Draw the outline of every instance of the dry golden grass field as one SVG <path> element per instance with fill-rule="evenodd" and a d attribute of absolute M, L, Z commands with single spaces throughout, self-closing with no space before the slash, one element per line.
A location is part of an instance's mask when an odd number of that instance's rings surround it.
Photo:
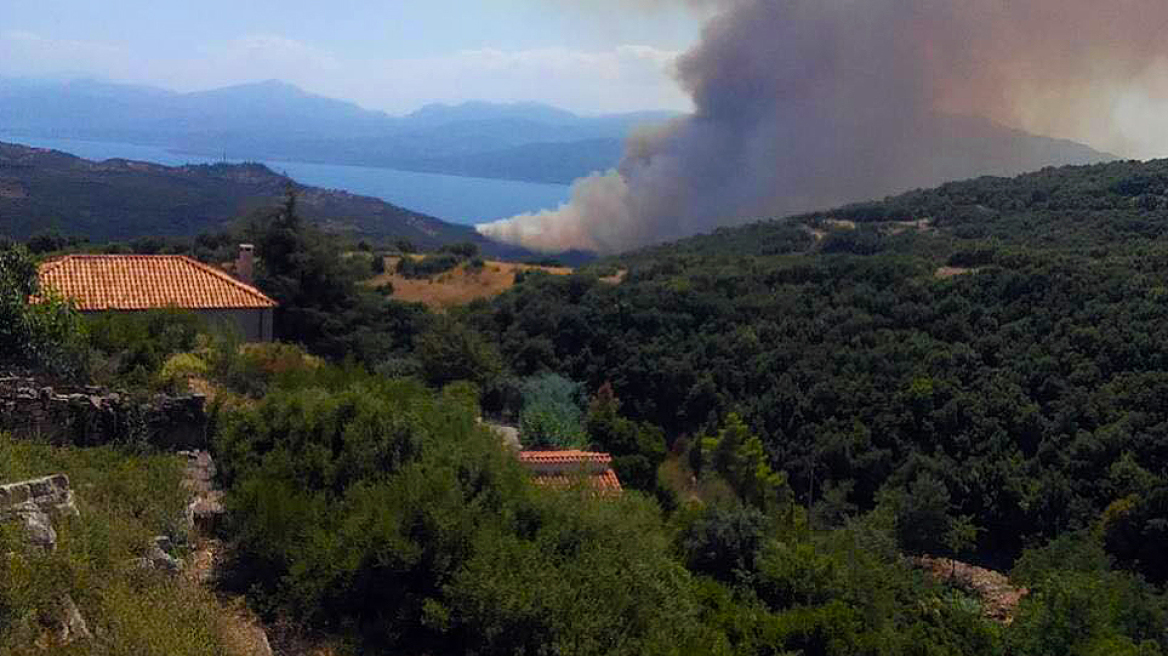
<path fill-rule="evenodd" d="M 553 275 L 570 275 L 574 270 L 567 267 L 550 267 L 495 261 L 487 261 L 481 270 L 468 270 L 465 263 L 450 271 L 425 279 L 411 279 L 395 274 L 399 257 L 386 257 L 386 273 L 373 278 L 365 283 L 374 288 L 391 282 L 394 290 L 393 298 L 410 302 L 421 302 L 434 309 L 443 309 L 468 303 L 481 298 L 489 298 L 502 293 L 514 285 L 516 271 L 541 270 Z"/>

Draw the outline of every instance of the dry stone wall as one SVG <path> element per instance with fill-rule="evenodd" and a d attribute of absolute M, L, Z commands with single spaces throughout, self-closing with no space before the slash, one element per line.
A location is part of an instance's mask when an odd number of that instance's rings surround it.
<path fill-rule="evenodd" d="M 0 431 L 9 432 L 16 436 L 45 439 L 53 443 L 91 446 L 126 440 L 142 441 L 164 449 L 199 449 L 207 447 L 205 397 L 196 394 L 175 396 L 157 395 L 144 401 L 125 394 L 94 387 L 58 388 L 41 386 L 33 379 L 17 377 L 0 377 Z"/>

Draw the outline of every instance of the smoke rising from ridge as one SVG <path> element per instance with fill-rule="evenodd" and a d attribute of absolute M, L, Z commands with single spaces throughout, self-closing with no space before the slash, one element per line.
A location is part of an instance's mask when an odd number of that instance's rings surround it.
<path fill-rule="evenodd" d="M 678 80 L 693 98 L 696 113 L 632 137 L 618 169 L 577 181 L 570 202 L 557 210 L 520 216 L 478 227 L 487 236 L 541 250 L 588 249 L 606 253 L 676 238 L 748 219 L 817 209 L 973 175 L 1016 173 L 1050 164 L 1085 162 L 1100 158 L 1097 152 L 1005 130 L 990 121 L 1040 134 L 1080 140 L 1122 155 L 1150 156 L 1149 148 L 1168 146 L 1168 140 L 1147 141 L 1168 108 L 1168 4 L 1160 0 L 963 0 L 672 0 L 676 4 L 722 7 L 706 26 L 700 43 L 677 62 Z M 669 0 L 639 0 L 642 7 L 664 6 Z"/>

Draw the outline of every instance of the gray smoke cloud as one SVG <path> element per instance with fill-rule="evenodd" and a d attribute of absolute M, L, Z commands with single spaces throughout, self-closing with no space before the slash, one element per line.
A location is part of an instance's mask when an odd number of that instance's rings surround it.
<path fill-rule="evenodd" d="M 1091 161 L 1100 155 L 1072 144 L 1039 139 L 997 125 L 1010 125 L 1037 134 L 1079 139 L 1115 153 L 1146 156 L 1151 131 L 1163 132 L 1159 118 L 1168 107 L 1168 3 L 1158 0 L 762 0 L 725 0 L 704 29 L 701 42 L 677 62 L 678 80 L 693 97 L 695 113 L 631 138 L 618 169 L 576 181 L 570 202 L 556 210 L 519 216 L 478 227 L 490 237 L 544 251 L 580 248 L 609 253 L 676 238 L 749 219 L 807 211 L 984 173 L 1016 173 L 1046 165 Z M 640 7 L 660 6 L 669 0 L 641 0 Z M 672 1 L 709 6 L 709 0 Z"/>

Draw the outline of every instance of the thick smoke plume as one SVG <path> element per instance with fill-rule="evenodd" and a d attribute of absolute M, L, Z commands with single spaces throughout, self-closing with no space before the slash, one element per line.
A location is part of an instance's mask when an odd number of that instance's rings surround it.
<path fill-rule="evenodd" d="M 694 99 L 695 113 L 632 139 L 617 170 L 576 182 L 570 203 L 556 210 L 479 226 L 483 234 L 544 251 L 578 248 L 610 252 L 705 231 L 717 225 L 820 208 L 984 173 L 1015 173 L 1049 164 L 1089 161 L 1101 155 L 1088 149 L 1007 130 L 990 121 L 1040 134 L 1080 140 L 1117 154 L 1145 156 L 1168 100 L 1168 2 L 1151 0 L 725 0 L 705 28 L 701 42 L 678 62 L 678 78 Z M 643 0 L 640 5 L 662 5 L 667 0 Z"/>

